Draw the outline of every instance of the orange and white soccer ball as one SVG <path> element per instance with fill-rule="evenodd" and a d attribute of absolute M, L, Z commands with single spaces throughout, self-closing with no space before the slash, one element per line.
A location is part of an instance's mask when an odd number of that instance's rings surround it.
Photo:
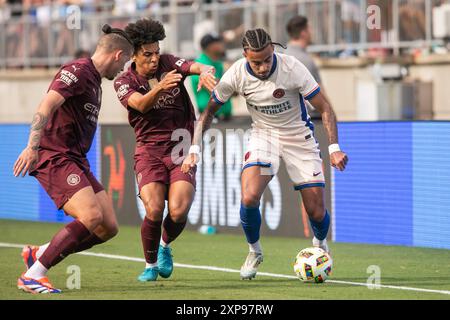
<path fill-rule="evenodd" d="M 331 274 L 333 262 L 331 256 L 327 252 L 320 248 L 314 247 L 309 247 L 311 248 L 306 248 L 300 251 L 297 255 L 294 262 L 294 271 L 300 280 L 305 282 L 309 282 L 322 283 L 326 281 Z"/>

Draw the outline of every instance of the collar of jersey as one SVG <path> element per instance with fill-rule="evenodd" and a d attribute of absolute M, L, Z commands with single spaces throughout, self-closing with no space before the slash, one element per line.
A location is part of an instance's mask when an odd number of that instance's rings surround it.
<path fill-rule="evenodd" d="M 254 73 L 251 68 L 248 62 L 246 62 L 246 68 L 249 73 L 253 76 L 261 80 L 266 80 L 271 77 L 271 76 L 274 72 L 276 70 L 277 64 L 277 58 L 275 52 L 273 55 L 273 62 L 272 67 L 269 74 L 266 79 L 261 79 L 255 74 Z"/>

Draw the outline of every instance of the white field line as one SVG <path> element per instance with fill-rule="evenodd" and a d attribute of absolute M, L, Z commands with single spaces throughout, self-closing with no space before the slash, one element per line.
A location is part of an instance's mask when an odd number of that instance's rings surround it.
<path fill-rule="evenodd" d="M 411 291 L 443 294 L 446 295 L 450 295 L 450 291 L 444 290 L 438 290 L 421 288 L 387 285 L 380 284 L 378 285 L 364 283 L 335 280 L 327 280 L 327 283 L 331 283 L 360 286 L 364 286 L 374 290 L 376 287 L 382 288 Z M 80 255 L 99 257 L 103 258 L 138 262 L 145 263 L 145 259 L 141 258 L 131 257 L 126 256 L 91 252 L 86 252 L 76 253 Z M 233 273 L 239 273 L 239 270 L 212 266 L 192 265 L 188 264 L 174 263 L 174 266 L 182 268 L 195 269 Z M 296 276 L 263 272 L 258 272 L 258 276 L 264 276 L 278 278 L 298 279 Z M 0 243 L 0 247 L 13 248 L 23 248 L 24 244 Z"/>

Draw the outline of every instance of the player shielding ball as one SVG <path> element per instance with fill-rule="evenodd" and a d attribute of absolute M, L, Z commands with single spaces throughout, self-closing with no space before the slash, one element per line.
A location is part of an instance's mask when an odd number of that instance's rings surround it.
<path fill-rule="evenodd" d="M 130 125 L 134 128 L 136 137 L 135 162 L 134 167 L 140 196 L 147 212 L 141 227 L 141 236 L 146 263 L 144 271 L 138 278 L 139 281 L 155 281 L 159 275 L 164 278 L 169 278 L 173 270 L 173 263 L 170 244 L 182 233 L 187 220 L 187 216 L 195 195 L 195 172 L 184 173 L 180 170 L 183 159 L 174 147 L 180 144 L 178 138 L 172 139 L 173 132 L 180 129 L 189 137 L 185 142 L 187 151 L 193 135 L 195 116 L 193 107 L 183 82 L 188 75 L 200 75 L 199 87 L 203 86 L 211 92 L 215 85 L 214 68 L 167 54 L 160 54 L 159 42 L 165 38 L 165 30 L 160 22 L 149 19 L 142 19 L 129 24 L 125 29 L 134 44 L 133 62 L 129 69 L 115 81 L 115 90 L 120 101 L 127 110 Z M 168 202 L 168 215 L 163 219 L 166 198 Z"/>
<path fill-rule="evenodd" d="M 294 189 L 300 191 L 314 234 L 313 245 L 329 251 L 326 239 L 330 223 L 330 216 L 325 208 L 324 199 L 325 182 L 319 148 L 313 134 L 313 125 L 307 112 L 305 100 L 309 101 L 320 113 L 328 136 L 331 166 L 343 171 L 348 161 L 347 155 L 339 149 L 335 114 L 327 99 L 320 91 L 320 87 L 303 64 L 293 57 L 274 52 L 274 45 L 268 33 L 262 29 L 246 31 L 243 40 L 244 57 L 233 64 L 227 71 L 214 89 L 206 111 L 202 115 L 195 130 L 194 142 L 189 155 L 184 161 L 182 168 L 183 172 L 192 171 L 199 160 L 199 152 L 202 139 L 202 133 L 210 127 L 215 111 L 236 92 L 246 99 L 247 107 L 253 120 L 248 150 L 245 154 L 241 178 L 241 203 L 240 216 L 243 229 L 249 245 L 249 253 L 241 269 L 240 275 L 242 279 L 251 279 L 255 277 L 258 267 L 263 260 L 263 255 L 260 240 L 261 215 L 259 207 L 261 197 L 265 189 L 278 169 L 280 157 L 284 160 L 289 175 L 294 185 Z"/>
<path fill-rule="evenodd" d="M 107 241 L 117 234 L 118 228 L 114 210 L 103 187 L 92 173 L 86 156 L 92 144 L 96 130 L 102 95 L 101 80 L 104 77 L 112 81 L 131 57 L 133 46 L 124 31 L 106 25 L 102 28 L 105 33 L 100 39 L 92 57 L 79 59 L 62 66 L 51 83 L 47 93 L 40 104 L 33 120 L 28 144 L 16 161 L 13 169 L 15 177 L 28 173 L 36 178 L 52 199 L 57 207 L 75 219 L 58 232 L 49 243 L 39 247 L 26 246 L 21 253 L 28 270 L 22 274 L 18 280 L 18 288 L 31 293 L 58 293 L 62 291 L 53 287 L 46 276 L 48 270 L 57 264 L 70 254 L 88 249 L 97 244 Z"/>

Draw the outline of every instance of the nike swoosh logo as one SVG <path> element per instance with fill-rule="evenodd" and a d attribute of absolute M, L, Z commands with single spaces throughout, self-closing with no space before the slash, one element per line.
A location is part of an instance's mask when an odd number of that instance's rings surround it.
<path fill-rule="evenodd" d="M 243 93 L 243 94 L 245 97 L 250 95 L 254 93 L 255 92 L 249 92 L 247 93 Z"/>
<path fill-rule="evenodd" d="M 314 178 L 315 177 L 321 174 L 321 172 L 317 172 L 319 173 L 313 173 Z"/>

